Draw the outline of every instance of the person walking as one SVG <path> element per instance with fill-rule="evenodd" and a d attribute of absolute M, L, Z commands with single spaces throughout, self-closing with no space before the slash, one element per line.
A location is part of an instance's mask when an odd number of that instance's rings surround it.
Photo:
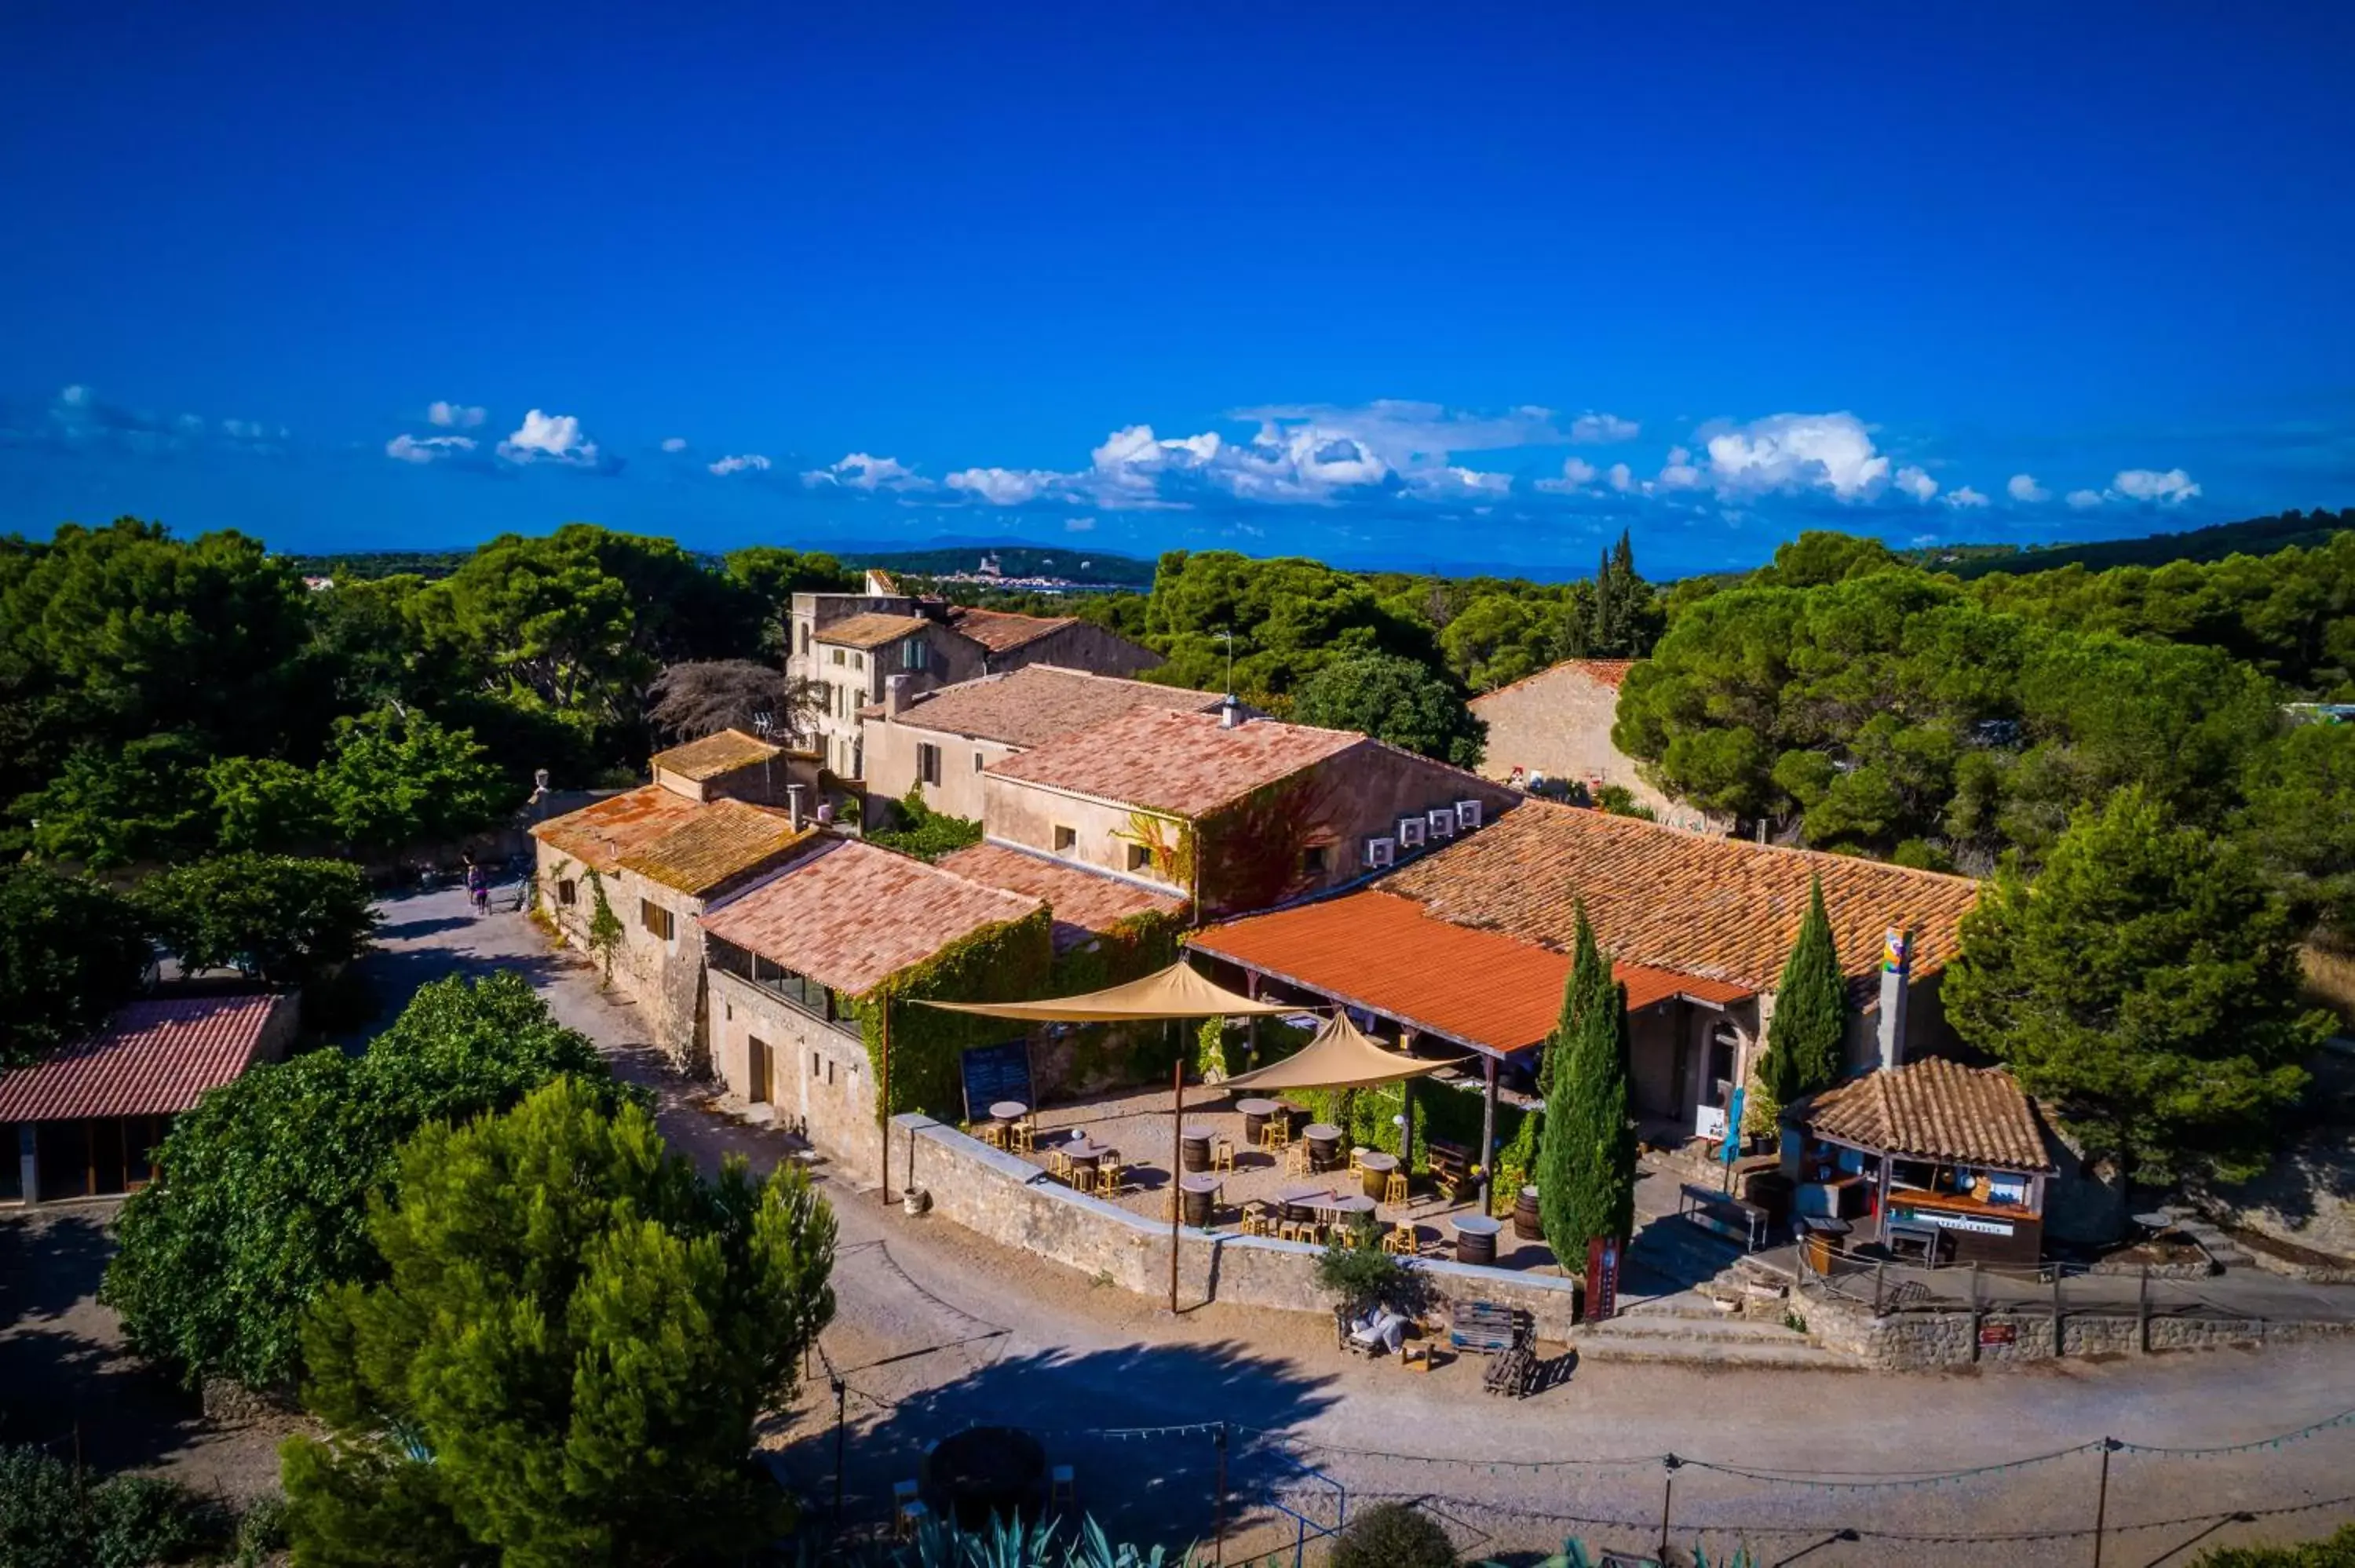
<path fill-rule="evenodd" d="M 474 862 L 470 856 L 465 859 L 464 877 L 473 913 L 478 916 L 486 913 L 488 906 L 488 876 L 485 869 Z"/>

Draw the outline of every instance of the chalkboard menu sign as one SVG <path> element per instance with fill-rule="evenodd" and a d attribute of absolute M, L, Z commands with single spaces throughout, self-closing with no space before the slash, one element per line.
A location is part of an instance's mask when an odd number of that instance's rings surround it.
<path fill-rule="evenodd" d="M 985 1119 L 993 1102 L 1018 1101 L 1035 1109 L 1038 1106 L 1033 1092 L 1027 1039 L 999 1044 L 970 1048 L 963 1053 L 962 1074 L 967 1121 Z"/>

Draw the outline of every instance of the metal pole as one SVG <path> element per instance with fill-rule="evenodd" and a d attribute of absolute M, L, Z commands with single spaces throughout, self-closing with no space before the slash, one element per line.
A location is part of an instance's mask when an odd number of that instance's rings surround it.
<path fill-rule="evenodd" d="M 2106 1511 L 2106 1497 L 2110 1467 L 2110 1457 L 2118 1441 L 2106 1436 L 2101 1442 L 2100 1473 L 2097 1492 L 2097 1509 L 2094 1547 L 2093 1568 L 2102 1568 Z"/>
<path fill-rule="evenodd" d="M 2137 1345 L 2139 1353 L 2147 1355 L 2150 1352 L 2150 1327 L 2151 1307 L 2150 1284 L 2151 1277 L 2149 1266 L 2145 1263 L 2140 1271 L 2138 1296 L 2138 1335 Z"/>
<path fill-rule="evenodd" d="M 1182 1124 L 1184 1065 L 1182 1055 L 1173 1069 L 1173 1136 L 1170 1171 L 1171 1222 L 1169 1307 L 1174 1315 L 1178 1310 L 1179 1260 L 1179 1227 L 1183 1198 L 1180 1182 L 1182 1167 Z"/>
<path fill-rule="evenodd" d="M 832 1389 L 837 1403 L 836 1438 L 833 1513 L 835 1526 L 838 1531 L 842 1523 L 847 1394 L 847 1383 L 838 1377 L 832 1381 Z"/>
<path fill-rule="evenodd" d="M 881 994 L 881 1014 L 879 1036 L 879 1092 L 881 1097 L 880 1116 L 882 1142 L 879 1177 L 882 1202 L 888 1205 L 892 1200 L 889 1178 L 890 1135 L 890 1029 L 891 1011 L 890 991 L 886 989 Z"/>
<path fill-rule="evenodd" d="M 1492 1213 L 1491 1198 L 1496 1137 L 1495 1124 L 1497 1090 L 1497 1060 L 1493 1056 L 1484 1056 L 1484 1097 L 1480 1163 L 1482 1170 L 1480 1185 L 1481 1214 Z"/>
<path fill-rule="evenodd" d="M 1969 1358 L 1975 1364 L 1980 1360 L 1983 1320 L 1981 1264 L 1975 1260 L 1971 1266 L 1970 1283 L 1970 1318 L 1972 1340 Z"/>
<path fill-rule="evenodd" d="M 1223 1539 L 1227 1500 L 1226 1465 L 1228 1444 L 1228 1424 L 1222 1419 L 1214 1436 L 1214 1456 L 1216 1471 L 1215 1507 L 1214 1563 L 1220 1568 L 1223 1566 Z"/>
<path fill-rule="evenodd" d="M 2060 1266 L 2055 1264 L 2051 1277 L 2052 1352 L 2055 1360 L 2062 1359 L 2064 1353 L 2064 1340 L 2062 1302 L 2062 1273 Z"/>
<path fill-rule="evenodd" d="M 1663 1563 L 1667 1562 L 1669 1540 L 1674 1474 L 1682 1462 L 1678 1457 L 1671 1453 L 1664 1457 L 1665 1476 L 1664 1480 L 1664 1491 L 1657 1554 Z"/>

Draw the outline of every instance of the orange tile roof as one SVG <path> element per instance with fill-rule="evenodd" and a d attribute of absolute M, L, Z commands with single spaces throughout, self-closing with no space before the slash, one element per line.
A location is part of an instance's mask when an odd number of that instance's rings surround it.
<path fill-rule="evenodd" d="M 1183 898 L 1007 846 L 984 842 L 952 853 L 934 863 L 939 868 L 994 887 L 1045 900 L 1051 908 L 1055 923 L 1054 944 L 1059 953 L 1079 946 L 1120 920 L 1149 913 L 1180 915 L 1188 907 Z"/>
<path fill-rule="evenodd" d="M 847 617 L 815 631 L 815 642 L 869 650 L 922 630 L 929 622 L 922 617 L 868 612 Z"/>
<path fill-rule="evenodd" d="M 1530 800 L 1504 813 L 1488 826 L 1383 878 L 1384 890 L 1420 901 L 1443 918 L 1566 949 L 1573 940 L 1575 903 L 1582 898 L 1603 947 L 1624 960 L 1770 991 L 1776 985 L 1806 909 L 1811 878 L 1820 876 L 1843 971 L 1856 978 L 1877 970 L 1885 927 L 1897 925 L 1914 931 L 1913 972 L 1920 976 L 1940 971 L 1957 951 L 1959 921 L 1977 901 L 1977 882 L 1866 860 L 1702 835 L 1589 810 Z"/>
<path fill-rule="evenodd" d="M 1214 708 L 1221 699 L 1217 694 L 1045 665 L 1029 665 L 1002 675 L 991 675 L 936 689 L 913 700 L 893 723 L 1023 747 L 1036 746 L 1143 708 L 1200 712 Z"/>
<path fill-rule="evenodd" d="M 994 888 L 872 844 L 829 836 L 769 880 L 723 902 L 698 918 L 706 932 L 848 994 L 861 994 L 959 940 L 988 927 L 1020 919 L 1040 909 L 1040 900 Z"/>
<path fill-rule="evenodd" d="M 795 830 L 784 811 L 732 800 L 710 802 L 672 831 L 617 860 L 620 867 L 684 894 L 700 897 L 733 880 L 765 866 L 816 835 L 815 826 Z"/>
<path fill-rule="evenodd" d="M 1190 946 L 1317 993 L 1336 998 L 1474 1047 L 1504 1054 L 1542 1040 L 1555 1026 L 1572 965 L 1571 956 L 1526 940 L 1450 923 L 1413 901 L 1372 888 L 1212 926 L 1190 936 Z M 1614 974 L 1625 986 L 1631 1012 L 1679 995 L 1721 1006 L 1753 994 L 1742 987 L 1625 962 L 1614 962 Z"/>
<path fill-rule="evenodd" d="M 1793 1115 L 1817 1136 L 1919 1159 L 2034 1171 L 2055 1170 L 2030 1099 L 2010 1075 L 1999 1068 L 1974 1068 L 1934 1056 L 1868 1075 L 1824 1091 Z"/>
<path fill-rule="evenodd" d="M 613 873 L 622 858 L 655 842 L 705 809 L 700 803 L 663 786 L 652 783 L 618 794 L 575 811 L 535 825 L 530 831 L 535 837 L 601 873 Z"/>
<path fill-rule="evenodd" d="M 675 773 L 693 782 L 778 757 L 783 749 L 741 730 L 729 728 L 655 754 L 649 761 L 652 768 Z"/>
<path fill-rule="evenodd" d="M 1626 674 L 1639 661 L 1630 660 L 1573 659 L 1561 662 L 1507 684 L 1470 698 L 1469 705 L 1476 709 L 1482 703 L 1506 693 L 1533 684 L 1565 671 L 1582 673 L 1598 683 L 1616 690 L 1622 685 Z"/>
<path fill-rule="evenodd" d="M 1208 815 L 1255 790 L 1367 741 L 1363 736 L 1256 718 L 1227 729 L 1216 714 L 1143 710 L 1068 735 L 992 766 L 993 774 L 1117 803 L 1194 817 Z"/>
<path fill-rule="evenodd" d="M 35 1063 L 0 1075 L 0 1124 L 177 1113 L 195 1107 L 204 1094 L 241 1075 L 250 1065 L 276 1010 L 297 1005 L 291 997 L 252 994 L 201 998 L 167 998 L 135 1001 L 120 1007 L 99 1033 Z"/>
<path fill-rule="evenodd" d="M 948 611 L 952 628 L 993 652 L 1003 652 L 1015 649 L 1078 622 L 1075 617 L 1043 618 L 959 606 Z"/>

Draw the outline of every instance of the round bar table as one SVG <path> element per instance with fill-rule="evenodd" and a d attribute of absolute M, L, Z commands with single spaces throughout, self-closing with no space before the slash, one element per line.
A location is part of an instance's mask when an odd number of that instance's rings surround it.
<path fill-rule="evenodd" d="M 1502 1227 L 1502 1222 L 1484 1215 L 1465 1214 L 1455 1218 L 1456 1260 L 1464 1264 L 1494 1265 L 1497 1254 L 1497 1238 Z"/>
<path fill-rule="evenodd" d="M 988 1107 L 991 1118 L 1007 1122 L 1018 1122 L 1029 1114 L 1029 1107 L 1022 1102 L 1007 1100 L 992 1103 Z"/>
<path fill-rule="evenodd" d="M 1269 1118 L 1277 1114 L 1281 1108 L 1275 1100 L 1261 1097 L 1246 1097 L 1236 1102 L 1236 1108 L 1243 1115 L 1244 1143 L 1255 1148 L 1259 1145 L 1263 1128 Z"/>
<path fill-rule="evenodd" d="M 1179 1180 L 1184 1223 L 1199 1228 L 1210 1224 L 1214 1198 L 1220 1185 L 1214 1174 L 1197 1173 L 1183 1175 Z"/>
<path fill-rule="evenodd" d="M 1188 1172 L 1205 1172 L 1210 1169 L 1210 1145 L 1215 1134 L 1214 1128 L 1206 1124 L 1187 1124 L 1181 1128 L 1179 1142 L 1181 1170 Z"/>
<path fill-rule="evenodd" d="M 1343 1163 L 1340 1150 L 1341 1128 L 1330 1124 L 1314 1123 L 1305 1128 L 1302 1135 L 1310 1150 L 1310 1169 L 1315 1171 L 1325 1171 L 1338 1168 Z"/>
<path fill-rule="evenodd" d="M 1380 1151 L 1369 1151 L 1360 1159 L 1363 1190 L 1366 1196 L 1379 1201 L 1385 1198 L 1388 1177 L 1399 1168 L 1399 1157 Z"/>

